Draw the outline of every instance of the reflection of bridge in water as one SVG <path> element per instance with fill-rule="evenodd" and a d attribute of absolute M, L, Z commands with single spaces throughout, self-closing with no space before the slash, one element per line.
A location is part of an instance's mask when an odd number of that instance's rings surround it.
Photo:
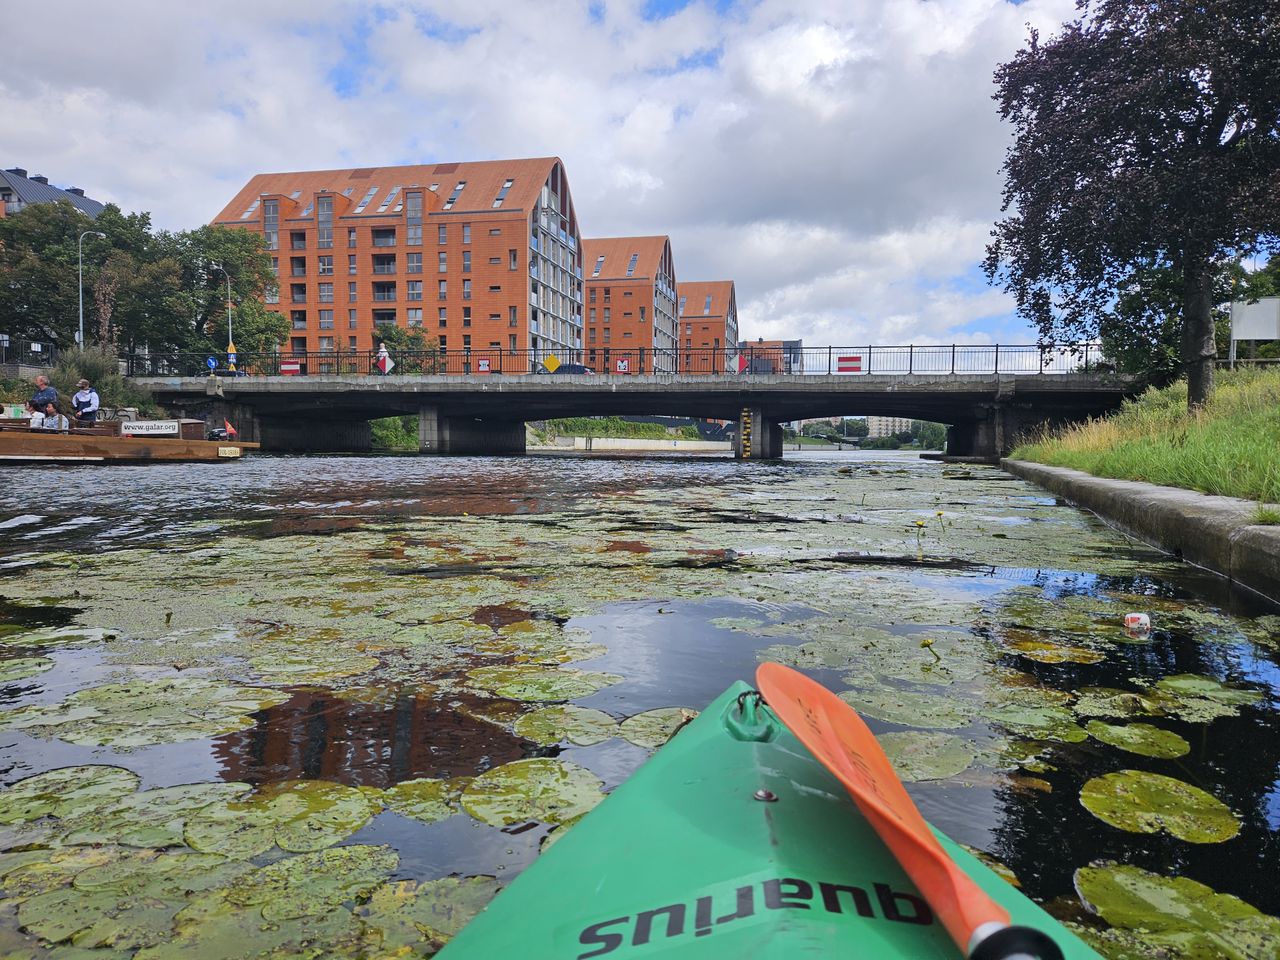
<path fill-rule="evenodd" d="M 619 415 L 687 416 L 738 422 L 737 455 L 757 459 L 781 456 L 781 424 L 791 420 L 856 415 L 905 417 L 948 424 L 948 454 L 993 457 L 1006 453 L 1028 430 L 1103 414 L 1137 391 L 1139 383 L 1099 365 L 1097 347 L 999 346 L 969 347 L 827 347 L 755 353 L 750 348 L 680 357 L 681 373 L 532 375 L 525 371 L 559 361 L 514 351 L 502 361 L 481 352 L 401 354 L 391 376 L 374 369 L 375 355 L 334 354 L 242 356 L 236 377 L 198 375 L 194 356 L 129 359 L 136 379 L 165 405 L 216 421 L 231 419 L 245 439 L 259 440 L 267 450 L 369 450 L 371 419 L 396 415 L 417 415 L 421 451 L 448 454 L 510 454 L 525 450 L 525 422 L 564 417 Z M 684 372 L 685 363 L 707 370 Z"/>

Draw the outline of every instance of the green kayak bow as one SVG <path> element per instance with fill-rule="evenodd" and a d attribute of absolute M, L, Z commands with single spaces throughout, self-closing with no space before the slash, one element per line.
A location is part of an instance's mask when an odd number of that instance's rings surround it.
<path fill-rule="evenodd" d="M 956 960 L 962 955 L 919 889 L 841 785 L 744 683 L 726 691 L 521 875 L 443 950 L 442 960 L 614 960 L 838 958 L 852 960 Z M 1066 960 L 1102 960 L 1098 955 L 1028 899 L 947 838 L 934 831 L 944 851 L 972 882 L 1008 913 L 1011 924 L 1048 938 Z M 1001 953 L 1005 960 L 1038 960 L 1035 953 Z"/>

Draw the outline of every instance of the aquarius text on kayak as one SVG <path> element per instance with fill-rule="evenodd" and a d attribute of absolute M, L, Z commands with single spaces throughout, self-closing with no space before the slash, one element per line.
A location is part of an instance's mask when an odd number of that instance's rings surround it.
<path fill-rule="evenodd" d="M 698 897 L 691 903 L 674 903 L 591 924 L 581 931 L 577 942 L 583 946 L 596 948 L 579 954 L 576 960 L 586 960 L 612 953 L 625 945 L 640 947 L 655 941 L 688 936 L 699 937 L 711 935 L 721 926 L 757 916 L 757 911 L 794 910 L 814 910 L 825 913 L 919 925 L 933 924 L 934 916 L 926 902 L 916 894 L 894 890 L 886 883 L 873 883 L 871 893 L 861 887 L 793 878 L 769 880 L 737 887 L 735 891 Z"/>

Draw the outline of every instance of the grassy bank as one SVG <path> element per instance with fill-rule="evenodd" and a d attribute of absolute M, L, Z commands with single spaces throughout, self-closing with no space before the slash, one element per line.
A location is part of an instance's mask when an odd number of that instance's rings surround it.
<path fill-rule="evenodd" d="M 1216 390 L 1206 409 L 1193 415 L 1186 412 L 1186 383 L 1144 393 L 1109 417 L 1066 429 L 1013 450 L 1013 458 L 1078 469 L 1100 477 L 1137 480 L 1259 501 L 1280 503 L 1280 372 L 1264 370 L 1219 371 Z"/>
<path fill-rule="evenodd" d="M 625 421 L 619 417 L 577 417 L 551 420 L 546 421 L 546 435 L 551 438 L 558 436 L 583 436 L 640 439 L 701 439 L 695 426 L 680 427 L 673 435 L 661 424 Z"/>

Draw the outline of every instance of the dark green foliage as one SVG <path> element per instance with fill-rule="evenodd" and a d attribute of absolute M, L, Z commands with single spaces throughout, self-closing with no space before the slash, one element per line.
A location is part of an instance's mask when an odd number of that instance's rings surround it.
<path fill-rule="evenodd" d="M 848 438 L 863 438 L 869 435 L 869 428 L 865 418 L 846 418 L 842 420 L 840 430 L 841 435 Z"/>
<path fill-rule="evenodd" d="M 551 436 L 586 436 L 649 439 L 701 439 L 695 426 L 680 427 L 674 436 L 661 424 L 634 422 L 617 417 L 577 417 L 552 420 L 546 422 L 547 433 Z"/>
<path fill-rule="evenodd" d="M 430 374 L 446 372 L 444 360 L 441 356 L 437 339 L 433 336 L 428 336 L 416 329 L 412 330 L 393 325 L 377 325 L 372 336 L 372 350 L 384 344 L 395 363 L 394 374 Z"/>
<path fill-rule="evenodd" d="M 995 226 L 985 265 L 987 275 L 1014 295 L 1020 314 L 1037 325 L 1044 340 L 1070 341 L 1094 335 L 1119 298 L 1153 271 L 1168 271 L 1177 308 L 1180 357 L 1189 382 L 1188 405 L 1202 406 L 1212 388 L 1215 335 L 1212 310 L 1214 277 L 1228 258 L 1280 248 L 1280 176 L 1280 21 L 1275 0 L 1212 0 L 1206 3 L 1172 0 L 1135 4 L 1120 0 L 1079 0 L 1079 18 L 1046 43 L 1033 29 L 1026 47 L 995 72 L 1001 116 L 1013 123 L 1016 137 L 1005 161 L 1004 209 L 1012 213 Z M 1146 325 L 1129 330 L 1118 313 L 1110 337 L 1124 331 L 1134 339 L 1152 334 L 1153 311 L 1140 311 Z"/>
<path fill-rule="evenodd" d="M 417 418 L 411 415 L 378 419 L 371 422 L 372 444 L 375 449 L 418 450 Z"/>
<path fill-rule="evenodd" d="M 60 356 L 59 362 L 50 372 L 50 380 L 59 392 L 66 412 L 71 411 L 71 398 L 77 390 L 76 384 L 81 378 L 88 379 L 99 395 L 101 406 L 109 408 L 134 407 L 145 413 L 158 413 L 159 409 L 150 393 L 137 387 L 120 373 L 118 357 L 107 347 L 97 346 L 81 350 L 64 351 Z"/>
<path fill-rule="evenodd" d="M 932 450 L 941 450 L 945 444 L 946 436 L 946 426 L 938 423 L 914 420 L 911 427 L 911 436 L 922 448 Z"/>

